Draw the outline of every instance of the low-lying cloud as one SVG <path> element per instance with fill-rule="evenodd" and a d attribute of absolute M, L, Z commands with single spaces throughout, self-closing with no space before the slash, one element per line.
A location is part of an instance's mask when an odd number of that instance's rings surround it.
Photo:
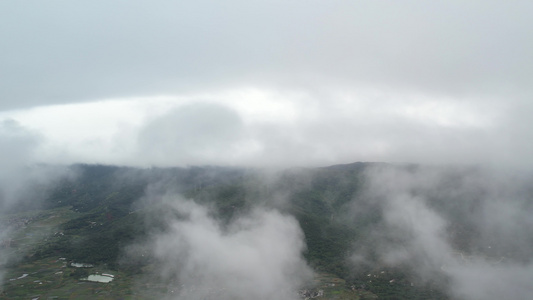
<path fill-rule="evenodd" d="M 236 112 L 229 108 L 221 105 L 204 103 L 196 103 L 177 108 L 147 123 L 139 132 L 138 142 L 139 158 L 150 161 L 155 164 L 164 165 L 171 163 L 179 165 L 196 165 L 220 163 L 224 156 L 227 163 L 237 160 L 242 153 L 240 143 L 244 139 L 245 131 L 241 118 Z"/>
<path fill-rule="evenodd" d="M 403 266 L 413 270 L 421 282 L 428 281 L 441 282 L 441 287 L 451 296 L 460 299 L 500 299 L 504 297 L 515 299 L 529 299 L 533 289 L 529 283 L 533 280 L 533 266 L 531 262 L 533 246 L 532 218 L 533 206 L 528 197 L 530 178 L 527 174 L 504 174 L 500 171 L 481 169 L 451 169 L 423 167 L 410 168 L 380 167 L 367 172 L 366 201 L 377 203 L 382 213 L 382 222 L 372 233 L 372 238 L 376 243 L 377 262 L 385 266 Z M 359 264 L 369 258 L 367 253 L 359 251 L 353 254 L 353 262 Z M 357 214 L 363 207 L 354 200 L 353 211 Z"/>
<path fill-rule="evenodd" d="M 74 176 L 73 171 L 65 167 L 35 164 L 35 151 L 42 141 L 40 135 L 21 126 L 13 120 L 7 120 L 0 123 L 0 215 L 7 212 L 28 209 L 35 209 L 40 208 L 49 188 L 60 179 Z M 17 259 L 24 254 L 10 252 L 10 248 L 0 246 L 0 282 L 3 282 L 4 270 L 4 265 L 13 259 Z M 0 243 L 9 243 L 13 229 L 9 221 L 2 218 L 4 222 L 0 222 Z"/>
<path fill-rule="evenodd" d="M 139 249 L 153 258 L 158 269 L 157 274 L 162 281 L 174 287 L 169 290 L 168 299 L 297 299 L 297 290 L 309 280 L 312 273 L 301 253 L 306 249 L 303 233 L 295 219 L 278 211 L 258 208 L 247 214 L 235 218 L 228 223 L 219 221 L 212 210 L 191 200 L 185 200 L 180 196 L 168 194 L 163 196 L 166 215 L 163 221 L 160 214 L 158 222 L 166 223 L 164 230 L 152 236 L 148 242 L 131 247 L 129 253 L 140 253 Z"/>

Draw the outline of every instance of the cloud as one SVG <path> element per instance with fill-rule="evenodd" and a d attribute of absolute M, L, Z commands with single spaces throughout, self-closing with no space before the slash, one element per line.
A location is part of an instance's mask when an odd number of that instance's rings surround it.
<path fill-rule="evenodd" d="M 177 108 L 147 123 L 139 132 L 138 145 L 140 153 L 139 157 L 157 164 L 201 164 L 199 165 L 220 163 L 224 161 L 228 163 L 235 162 L 243 154 L 238 145 L 244 141 L 246 132 L 239 115 L 231 109 L 222 105 L 202 103 L 196 103 Z"/>
<path fill-rule="evenodd" d="M 447 269 L 447 274 L 453 278 L 453 294 L 464 299 L 500 299 L 503 297 L 509 297 L 516 299 L 524 300 L 529 299 L 533 290 L 530 283 L 533 278 L 533 266 L 530 264 L 525 265 L 512 263 L 507 263 L 500 265 L 491 264 L 491 262 L 481 260 L 475 261 L 469 265 Z"/>
<path fill-rule="evenodd" d="M 23 185 L 29 170 L 24 168 L 29 167 L 30 162 L 33 158 L 35 149 L 40 142 L 40 138 L 38 134 L 30 131 L 21 126 L 15 120 L 5 120 L 0 125 L 0 163 L 2 167 L 0 171 L 0 205 L 4 209 L 9 205 L 16 200 L 16 195 L 24 190 Z"/>
<path fill-rule="evenodd" d="M 156 165 L 180 164 L 319 165 L 357 161 L 382 161 L 431 163 L 531 165 L 531 103 L 532 37 L 531 4 L 526 1 L 513 2 L 483 1 L 436 3 L 416 0 L 399 3 L 328 1 L 255 2 L 232 0 L 222 4 L 215 1 L 196 1 L 192 3 L 153 1 L 147 6 L 140 1 L 110 4 L 97 1 L 40 3 L 32 10 L 17 2 L 0 4 L 0 39 L 6 45 L 0 58 L 0 78 L 5 87 L 0 94 L 0 112 L 25 126 L 44 131 L 48 143 L 41 155 L 48 161 L 66 159 L 73 162 Z M 211 114 L 215 114 L 218 129 L 200 130 Z M 178 123 L 188 114 L 199 116 L 187 125 Z M 206 103 L 221 105 L 216 113 L 207 111 Z M 155 120 L 162 107 L 168 108 L 167 115 Z M 176 99 L 167 106 L 161 104 L 161 98 Z M 186 103 L 203 108 L 179 108 Z M 193 135 L 185 134 L 188 125 Z M 161 146 L 151 148 L 155 141 Z"/>
<path fill-rule="evenodd" d="M 509 2 L 487 1 L 431 3 L 424 1 L 409 1 L 405 3 L 353 2 L 337 1 L 252 2 L 237 0 L 222 4 L 215 1 L 196 1 L 192 3 L 171 3 L 164 1 L 152 1 L 148 7 L 141 1 L 107 4 L 100 1 L 38 3 L 32 10 L 19 3 L 2 3 L 0 37 L 4 44 L 0 76 L 4 85 L 1 110 L 55 103 L 65 103 L 109 98 L 194 93 L 247 86 L 312 90 L 324 87 L 343 88 L 355 86 L 421 92 L 433 95 L 497 95 L 506 98 L 527 97 L 532 91 L 528 81 L 531 77 L 532 23 L 527 13 L 533 7 L 526 1 Z"/>
<path fill-rule="evenodd" d="M 47 190 L 60 179 L 67 178 L 74 175 L 71 170 L 64 167 L 43 165 L 36 164 L 35 155 L 36 150 L 42 142 L 42 137 L 36 132 L 27 129 L 23 127 L 14 120 L 5 120 L 0 123 L 0 175 L 0 214 L 3 214 L 22 209 L 39 208 L 46 196 Z M 0 282 L 3 282 L 4 271 L 3 264 L 22 257 L 23 253 L 10 253 L 10 248 L 0 248 Z M 0 224 L 0 242 L 11 238 L 11 235 L 14 230 L 7 224 Z"/>
<path fill-rule="evenodd" d="M 325 90 L 318 93 L 312 92 L 286 93 L 282 91 L 251 89 L 233 90 L 222 93 L 191 95 L 187 97 L 163 97 L 107 101 L 45 107 L 4 115 L 40 134 L 46 142 L 40 144 L 37 153 L 41 161 L 60 163 L 96 163 L 147 166 L 153 165 L 166 166 L 206 164 L 250 166 L 316 166 L 359 161 L 413 162 L 428 164 L 484 164 L 527 168 L 531 164 L 527 113 L 529 105 L 512 103 L 485 103 L 478 99 L 433 98 L 422 95 L 397 94 L 368 88 L 348 92 Z"/>
<path fill-rule="evenodd" d="M 10 119 L 0 122 L 0 164 L 2 167 L 0 170 L 0 209 L 5 212 L 17 204 L 32 202 L 37 204 L 44 198 L 44 194 L 39 195 L 37 194 L 45 192 L 46 188 L 60 179 L 66 177 L 73 176 L 72 171 L 63 166 L 57 166 L 42 164 L 39 160 L 38 151 L 45 140 L 39 132 L 25 128 L 15 121 Z"/>
<path fill-rule="evenodd" d="M 383 217 L 370 235 L 375 244 L 379 264 L 408 267 L 417 274 L 418 280 L 439 282 L 449 295 L 463 299 L 499 299 L 505 295 L 518 299 L 528 299 L 533 289 L 527 284 L 532 278 L 531 251 L 533 247 L 531 227 L 531 205 L 527 195 L 531 174 L 504 173 L 500 170 L 414 167 L 378 167 L 367 173 L 366 199 L 353 201 L 353 211 L 356 215 L 366 208 L 361 201 L 377 203 Z M 368 253 L 362 251 L 354 252 L 353 259 L 356 266 L 369 259 Z"/>
<path fill-rule="evenodd" d="M 187 200 L 175 195 L 168 194 L 162 197 L 165 204 L 166 216 L 172 216 L 162 220 L 160 213 L 157 221 L 166 224 L 165 229 L 161 232 L 153 235 L 147 244 L 130 247 L 130 254 L 141 248 L 154 258 L 157 268 L 156 273 L 163 282 L 171 285 L 169 298 L 174 299 L 297 299 L 297 291 L 309 279 L 312 273 L 302 257 L 302 252 L 305 248 L 302 231 L 294 218 L 274 210 L 265 210 L 257 208 L 248 214 L 236 218 L 225 225 L 217 221 L 210 209 L 191 200 Z"/>

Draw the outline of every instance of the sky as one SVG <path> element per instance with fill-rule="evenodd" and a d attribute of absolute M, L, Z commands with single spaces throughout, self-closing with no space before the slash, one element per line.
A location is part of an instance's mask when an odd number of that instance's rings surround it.
<path fill-rule="evenodd" d="M 44 2 L 4 1 L 0 5 L 0 142 L 11 145 L 0 152 L 5 157 L 17 156 L 16 161 L 65 164 L 78 162 L 146 166 L 219 165 L 245 166 L 313 166 L 362 161 L 408 162 L 428 164 L 478 164 L 529 167 L 533 164 L 533 125 L 530 116 L 533 112 L 533 21 L 530 16 L 533 6 L 530 1 L 272 1 L 155 1 L 48 1 Z"/>

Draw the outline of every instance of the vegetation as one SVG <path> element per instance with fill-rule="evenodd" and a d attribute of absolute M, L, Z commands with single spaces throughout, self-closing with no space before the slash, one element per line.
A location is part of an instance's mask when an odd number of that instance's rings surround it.
<path fill-rule="evenodd" d="M 372 250 L 372 241 L 367 233 L 382 219 L 380 213 L 372 203 L 362 203 L 362 214 L 350 219 L 345 213 L 351 200 L 361 198 L 362 173 L 369 164 L 356 164 L 314 169 L 289 170 L 277 175 L 275 180 L 264 178 L 259 171 L 228 168 L 206 167 L 139 170 L 128 168 L 94 165 L 74 165 L 80 174 L 77 179 L 63 182 L 52 190 L 44 203 L 44 212 L 56 212 L 57 218 L 46 238 L 37 243 L 19 243 L 18 247 L 27 246 L 25 259 L 12 266 L 8 278 L 39 268 L 48 270 L 44 278 L 58 276 L 56 272 L 63 272 L 59 283 L 41 288 L 31 284 L 24 287 L 8 282 L 4 285 L 4 294 L 12 299 L 33 294 L 48 295 L 44 290 L 49 289 L 66 290 L 73 287 L 72 282 L 88 274 L 87 270 L 60 267 L 59 256 L 71 261 L 94 264 L 100 268 L 122 274 L 123 278 L 113 282 L 108 288 L 96 288 L 98 284 L 82 283 L 96 293 L 119 296 L 132 295 L 128 286 L 136 275 L 150 269 L 150 259 L 125 262 L 121 260 L 125 247 L 139 240 L 145 239 L 152 231 L 165 230 L 165 223 L 158 223 L 157 217 L 148 225 L 146 215 L 164 213 L 159 202 L 142 201 L 145 194 L 155 190 L 172 190 L 198 202 L 210 205 L 219 219 L 226 223 L 256 205 L 274 206 L 296 217 L 304 233 L 307 250 L 304 254 L 309 264 L 320 274 L 318 280 L 326 290 L 325 296 L 331 299 L 435 299 L 447 299 L 432 283 L 412 285 L 412 276 L 407 269 L 388 269 L 376 263 L 355 268 L 348 262 L 349 252 L 362 245 Z M 31 222 L 35 225 L 44 223 L 45 218 L 41 216 Z M 283 198 L 281 204 L 272 200 Z M 151 292 L 162 291 L 160 287 Z M 120 286 L 122 291 L 113 291 Z"/>

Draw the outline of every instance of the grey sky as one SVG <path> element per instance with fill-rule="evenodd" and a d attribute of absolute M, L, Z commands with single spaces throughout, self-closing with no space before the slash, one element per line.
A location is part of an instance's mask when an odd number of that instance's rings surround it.
<path fill-rule="evenodd" d="M 514 164 L 531 163 L 531 128 L 533 61 L 533 22 L 530 17 L 533 5 L 530 1 L 407 1 L 397 2 L 363 1 L 196 1 L 189 2 L 143 1 L 112 2 L 92 1 L 16 2 L 0 2 L 0 119 L 14 119 L 21 126 L 42 133 L 41 160 L 56 160 L 159 165 L 198 163 L 239 164 L 257 164 L 259 158 L 266 164 L 322 164 L 363 160 L 409 161 L 439 163 L 484 163 L 496 161 Z M 204 146 L 223 150 L 209 150 L 222 155 L 172 156 L 164 153 L 186 153 L 175 149 L 186 135 L 164 137 L 176 131 L 167 126 L 181 126 L 193 116 L 197 125 L 191 132 L 211 137 L 218 142 L 212 145 L 204 139 Z M 202 120 L 213 116 L 196 112 L 195 116 L 171 115 L 187 105 L 205 105 L 214 104 L 213 110 L 230 114 L 235 117 L 223 119 L 241 128 L 226 141 L 228 130 L 200 131 Z M 156 152 L 144 143 L 165 139 Z M 167 128 L 152 137 L 146 135 L 157 126 Z M 92 123 L 87 118 L 89 105 L 96 116 Z M 160 96 L 171 99 L 161 105 Z"/>

